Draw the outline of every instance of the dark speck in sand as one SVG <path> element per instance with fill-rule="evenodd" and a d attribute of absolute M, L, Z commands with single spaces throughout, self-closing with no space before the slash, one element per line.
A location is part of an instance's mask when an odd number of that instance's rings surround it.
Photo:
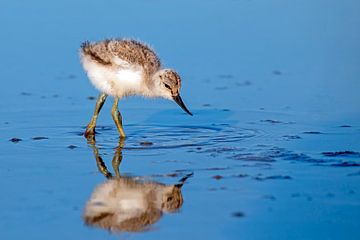
<path fill-rule="evenodd" d="M 329 157 L 346 156 L 351 156 L 360 157 L 360 153 L 359 152 L 349 151 L 338 151 L 336 152 L 323 152 L 322 154 L 325 156 Z"/>
<path fill-rule="evenodd" d="M 351 162 L 340 162 L 342 163 L 337 163 L 331 164 L 331 166 L 338 167 L 356 167 L 360 166 L 360 165 L 359 163 Z"/>
<path fill-rule="evenodd" d="M 338 127 L 345 128 L 349 128 L 353 126 L 347 125 L 342 125 Z"/>
<path fill-rule="evenodd" d="M 32 140 L 43 140 L 50 139 L 48 137 L 44 137 L 40 136 L 41 137 L 33 137 Z"/>
<path fill-rule="evenodd" d="M 332 198 L 335 197 L 335 194 L 334 194 L 330 192 L 326 194 L 326 197 Z"/>
<path fill-rule="evenodd" d="M 224 177 L 220 175 L 216 175 L 211 178 L 218 180 L 225 178 Z"/>
<path fill-rule="evenodd" d="M 153 144 L 153 143 L 148 141 L 147 141 L 140 142 L 140 145 L 143 146 L 152 146 Z"/>
<path fill-rule="evenodd" d="M 236 85 L 239 86 L 250 86 L 251 84 L 251 82 L 249 81 L 246 81 L 242 82 L 237 82 Z"/>
<path fill-rule="evenodd" d="M 296 135 L 286 135 L 282 136 L 283 139 L 288 140 L 292 140 L 301 139 L 301 137 Z"/>
<path fill-rule="evenodd" d="M 290 195 L 292 196 L 290 197 L 296 198 L 301 196 L 301 194 L 299 193 L 294 193 Z"/>
<path fill-rule="evenodd" d="M 68 146 L 67 147 L 67 148 L 72 149 L 74 149 L 78 147 L 74 145 L 70 145 Z"/>
<path fill-rule="evenodd" d="M 74 79 L 78 77 L 74 74 L 70 74 L 66 77 L 69 79 Z"/>
<path fill-rule="evenodd" d="M 302 133 L 306 134 L 323 134 L 321 132 L 317 131 L 306 131 Z"/>
<path fill-rule="evenodd" d="M 226 167 L 214 167 L 210 168 L 207 168 L 202 170 L 211 171 L 218 171 L 227 170 L 230 168 Z"/>
<path fill-rule="evenodd" d="M 172 173 L 166 174 L 167 177 L 178 177 L 181 175 L 178 173 L 174 173 L 176 172 Z"/>
<path fill-rule="evenodd" d="M 237 160 L 245 161 L 258 162 L 275 162 L 276 160 L 270 157 L 266 156 L 254 156 L 246 154 L 237 154 L 233 156 L 230 158 Z"/>
<path fill-rule="evenodd" d="M 21 95 L 24 96 L 31 96 L 32 94 L 28 92 L 21 92 Z"/>
<path fill-rule="evenodd" d="M 212 105 L 210 104 L 203 104 L 203 107 L 210 107 Z"/>
<path fill-rule="evenodd" d="M 233 177 L 241 178 L 244 178 L 250 176 L 247 174 L 238 174 Z"/>
<path fill-rule="evenodd" d="M 240 218 L 245 217 L 245 216 L 244 212 L 238 211 L 236 212 L 234 212 L 230 215 L 232 215 L 232 217 Z"/>
<path fill-rule="evenodd" d="M 53 94 L 52 97 L 54 98 L 58 98 L 60 96 L 57 94 Z"/>
<path fill-rule="evenodd" d="M 17 143 L 23 140 L 19 138 L 14 138 L 16 137 L 12 138 L 8 141 L 14 142 L 12 143 Z"/>
<path fill-rule="evenodd" d="M 272 195 L 264 195 L 263 198 L 266 199 L 274 201 L 276 200 L 276 197 Z"/>
<path fill-rule="evenodd" d="M 263 177 L 259 176 L 255 177 L 254 179 L 259 181 L 270 180 L 277 180 L 281 179 L 288 180 L 292 179 L 292 177 L 285 175 L 286 176 L 280 175 L 274 175 L 272 176 Z"/>
<path fill-rule="evenodd" d="M 266 120 L 262 120 L 259 122 L 263 122 L 275 124 L 282 123 L 281 121 L 268 119 Z"/>
<path fill-rule="evenodd" d="M 271 72 L 275 75 L 282 75 L 282 72 L 278 70 L 274 70 Z"/>
<path fill-rule="evenodd" d="M 90 96 L 86 99 L 90 100 L 94 100 L 97 99 L 93 96 Z"/>

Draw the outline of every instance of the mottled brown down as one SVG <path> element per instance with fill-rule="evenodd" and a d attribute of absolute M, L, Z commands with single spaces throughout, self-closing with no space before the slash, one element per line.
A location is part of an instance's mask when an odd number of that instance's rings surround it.
<path fill-rule="evenodd" d="M 86 55 L 91 57 L 95 61 L 103 65 L 116 65 L 113 60 L 114 57 L 118 57 L 123 60 L 128 62 L 131 64 L 136 64 L 142 66 L 148 76 L 152 76 L 155 72 L 159 70 L 161 66 L 160 59 L 152 49 L 147 45 L 138 41 L 130 39 L 108 39 L 103 41 L 94 43 L 88 42 L 84 42 L 81 46 L 81 51 Z"/>

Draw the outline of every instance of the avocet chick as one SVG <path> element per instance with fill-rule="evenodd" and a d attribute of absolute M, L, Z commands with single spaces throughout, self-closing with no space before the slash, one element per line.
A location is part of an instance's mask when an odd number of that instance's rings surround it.
<path fill-rule="evenodd" d="M 159 220 L 164 212 L 173 212 L 180 208 L 183 202 L 181 190 L 181 185 L 166 185 L 154 182 L 142 182 L 130 177 L 122 177 L 111 179 L 97 187 L 86 205 L 83 218 L 87 225 L 95 226 L 106 229 L 112 232 L 135 232 L 147 230 L 153 224 Z"/>
<path fill-rule="evenodd" d="M 101 92 L 97 100 L 94 113 L 85 131 L 85 137 L 95 137 L 95 128 L 98 115 L 108 95 L 113 96 L 115 100 L 111 110 L 112 116 L 121 138 L 126 137 L 122 125 L 122 117 L 118 109 L 118 100 L 127 96 L 139 95 L 147 97 L 160 97 L 173 100 L 188 114 L 192 115 L 183 102 L 179 93 L 181 85 L 181 81 L 180 77 L 175 70 L 162 67 L 159 58 L 153 50 L 145 44 L 131 39 L 116 39 L 112 40 L 106 40 L 94 43 L 84 42 L 81 46 L 80 55 L 82 64 L 92 84 Z"/>

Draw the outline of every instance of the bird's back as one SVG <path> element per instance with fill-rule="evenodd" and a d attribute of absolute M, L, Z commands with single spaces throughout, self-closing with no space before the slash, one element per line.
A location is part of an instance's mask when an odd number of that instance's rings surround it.
<path fill-rule="evenodd" d="M 94 61 L 102 65 L 107 66 L 118 66 L 117 58 L 130 64 L 138 65 L 142 67 L 145 72 L 150 75 L 154 74 L 158 69 L 159 71 L 161 65 L 159 57 L 156 54 L 150 47 L 143 43 L 130 39 L 113 39 L 94 43 L 84 42 L 81 46 L 81 50 L 83 55 L 90 57 Z"/>

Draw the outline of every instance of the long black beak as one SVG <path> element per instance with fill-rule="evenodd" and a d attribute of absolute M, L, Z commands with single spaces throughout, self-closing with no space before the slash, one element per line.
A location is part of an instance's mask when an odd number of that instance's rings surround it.
<path fill-rule="evenodd" d="M 187 179 L 193 176 L 194 175 L 193 171 L 192 173 L 188 174 L 181 179 L 180 179 L 178 184 L 175 184 L 175 187 L 178 187 L 180 189 L 182 188 Z"/>
<path fill-rule="evenodd" d="M 187 108 L 183 102 L 179 94 L 175 96 L 173 96 L 174 101 L 187 113 L 192 116 L 193 115 Z"/>

